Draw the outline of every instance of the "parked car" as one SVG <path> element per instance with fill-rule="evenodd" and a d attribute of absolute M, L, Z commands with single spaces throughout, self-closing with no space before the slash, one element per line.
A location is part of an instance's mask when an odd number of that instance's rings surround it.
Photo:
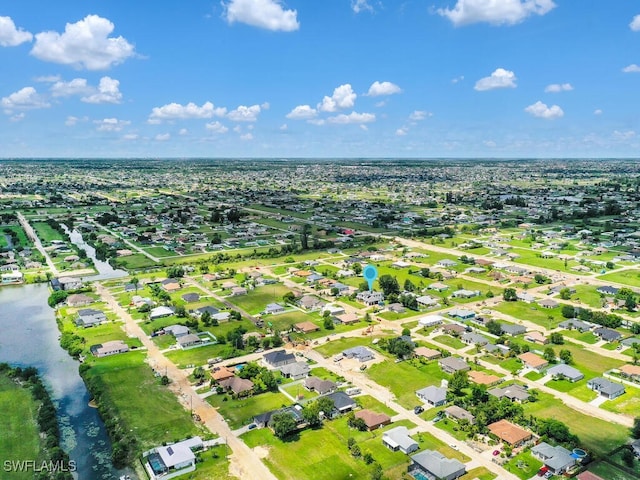
<path fill-rule="evenodd" d="M 494 450 L 493 452 L 493 456 L 498 456 L 500 454 L 500 450 Z"/>
<path fill-rule="evenodd" d="M 419 414 L 423 412 L 424 410 L 425 409 L 421 406 L 418 406 L 414 407 L 414 414 Z"/>
<path fill-rule="evenodd" d="M 257 425 L 254 423 L 252 423 L 248 425 L 247 429 L 250 430 L 257 428 Z"/>

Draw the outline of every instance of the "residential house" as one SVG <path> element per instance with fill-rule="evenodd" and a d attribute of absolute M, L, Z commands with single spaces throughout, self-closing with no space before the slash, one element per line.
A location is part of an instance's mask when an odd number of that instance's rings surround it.
<path fill-rule="evenodd" d="M 640 366 L 635 365 L 625 364 L 619 368 L 620 373 L 624 376 L 633 381 L 640 382 Z"/>
<path fill-rule="evenodd" d="M 489 339 L 483 335 L 473 332 L 467 332 L 461 336 L 461 340 L 465 343 L 471 345 L 479 345 L 483 346 L 489 343 Z"/>
<path fill-rule="evenodd" d="M 197 293 L 186 293 L 181 296 L 181 297 L 185 302 L 189 303 L 198 302 L 200 299 L 200 295 Z"/>
<path fill-rule="evenodd" d="M 298 426 L 302 424 L 304 420 L 300 409 L 295 406 L 291 406 L 267 412 L 254 416 L 253 422 L 258 428 L 271 427 L 273 416 L 280 414 L 287 414 L 292 416 L 296 422 Z"/>
<path fill-rule="evenodd" d="M 299 380 L 307 377 L 310 371 L 309 365 L 305 362 L 296 362 L 285 365 L 280 368 L 282 375 L 286 378 L 291 378 L 294 380 Z"/>
<path fill-rule="evenodd" d="M 324 311 L 328 311 L 331 316 L 334 316 L 339 315 L 345 313 L 344 307 L 340 306 L 331 304 L 327 304 L 321 310 L 324 315 Z"/>
<path fill-rule="evenodd" d="M 472 311 L 467 309 L 458 308 L 454 308 L 448 312 L 448 315 L 464 320 L 469 320 L 475 317 L 476 313 Z"/>
<path fill-rule="evenodd" d="M 86 306 L 94 302 L 95 300 L 87 295 L 81 294 L 72 294 L 67 297 L 66 301 L 68 306 L 73 307 Z"/>
<path fill-rule="evenodd" d="M 218 314 L 220 310 L 212 306 L 205 306 L 195 310 L 195 312 L 194 312 L 196 316 L 200 317 L 206 312 L 208 312 L 210 316 L 214 317 L 213 316 Z"/>
<path fill-rule="evenodd" d="M 271 303 L 266 306 L 266 307 L 264 311 L 265 314 L 270 314 L 274 315 L 278 314 L 283 313 L 285 312 L 285 308 L 277 303 Z"/>
<path fill-rule="evenodd" d="M 363 409 L 355 412 L 355 417 L 363 420 L 364 421 L 368 431 L 371 431 L 382 427 L 387 425 L 391 423 L 391 419 L 388 415 L 371 411 L 372 410 Z"/>
<path fill-rule="evenodd" d="M 593 333 L 600 337 L 603 340 L 607 342 L 619 341 L 623 337 L 620 333 L 615 330 L 604 327 L 599 327 L 594 329 Z"/>
<path fill-rule="evenodd" d="M 439 315 L 427 315 L 418 319 L 418 323 L 421 327 L 426 328 L 441 324 L 442 324 L 445 318 Z"/>
<path fill-rule="evenodd" d="M 404 426 L 399 426 L 385 432 L 382 437 L 382 443 L 388 448 L 393 451 L 401 451 L 402 453 L 409 454 L 419 449 L 418 443 L 410 437 L 408 428 Z"/>
<path fill-rule="evenodd" d="M 526 303 L 532 303 L 536 300 L 535 296 L 529 293 L 525 292 L 517 292 L 516 296 L 519 301 L 522 301 Z"/>
<path fill-rule="evenodd" d="M 342 313 L 344 314 L 334 316 L 333 318 L 335 323 L 337 323 L 345 325 L 349 325 L 355 323 L 356 323 L 361 320 L 360 319 L 358 315 L 354 313 Z"/>
<path fill-rule="evenodd" d="M 231 392 L 236 395 L 241 396 L 249 394 L 253 388 L 253 382 L 247 379 L 243 379 L 239 377 L 234 376 L 229 378 L 221 380 L 217 383 L 226 390 Z"/>
<path fill-rule="evenodd" d="M 559 324 L 559 327 L 570 330 L 575 329 L 580 332 L 584 332 L 590 330 L 591 326 L 590 325 L 575 318 L 569 319 L 564 321 Z"/>
<path fill-rule="evenodd" d="M 368 306 L 380 304 L 384 300 L 384 296 L 382 292 L 364 291 L 356 294 L 356 299 L 360 302 Z"/>
<path fill-rule="evenodd" d="M 471 382 L 482 385 L 493 385 L 500 382 L 502 379 L 498 376 L 486 373 L 482 371 L 477 371 L 473 370 L 468 372 L 468 377 Z"/>
<path fill-rule="evenodd" d="M 615 296 L 619 291 L 620 290 L 616 287 L 610 286 L 600 286 L 595 290 L 599 293 L 609 296 Z"/>
<path fill-rule="evenodd" d="M 449 269 L 457 265 L 457 262 L 454 261 L 449 259 L 443 259 L 436 262 L 436 265 L 445 268 Z"/>
<path fill-rule="evenodd" d="M 231 296 L 240 296 L 247 295 L 248 293 L 247 289 L 245 287 L 235 286 L 234 284 L 234 286 L 230 288 L 230 292 Z"/>
<path fill-rule="evenodd" d="M 509 334 L 507 335 L 515 336 L 526 333 L 526 327 L 519 325 L 510 324 L 504 323 L 500 323 L 501 329 L 504 334 Z"/>
<path fill-rule="evenodd" d="M 83 284 L 81 280 L 73 277 L 60 277 L 56 280 L 58 281 L 59 289 L 66 291 L 75 290 L 82 288 Z"/>
<path fill-rule="evenodd" d="M 288 353 L 284 350 L 277 350 L 266 353 L 263 357 L 263 362 L 269 367 L 274 368 L 278 368 L 288 364 L 295 363 L 296 361 L 295 355 L 291 353 Z"/>
<path fill-rule="evenodd" d="M 530 394 L 527 389 L 520 385 L 516 384 L 513 384 L 508 386 L 500 388 L 496 388 L 488 390 L 488 394 L 497 397 L 498 399 L 507 398 L 511 401 L 521 403 L 529 400 Z"/>
<path fill-rule="evenodd" d="M 91 309 L 82 309 L 77 312 L 76 324 L 85 328 L 94 326 L 106 322 L 107 320 L 105 313 L 99 310 Z"/>
<path fill-rule="evenodd" d="M 534 437 L 532 433 L 508 421 L 503 419 L 487 426 L 491 434 L 496 437 L 501 441 L 513 447 L 517 447 L 531 440 Z"/>
<path fill-rule="evenodd" d="M 196 457 L 192 450 L 199 450 L 203 448 L 203 440 L 199 437 L 193 437 L 184 441 L 165 446 L 160 446 L 148 451 L 143 454 L 143 464 L 151 480 L 168 479 L 191 472 L 196 471 Z"/>
<path fill-rule="evenodd" d="M 300 333 L 305 334 L 314 332 L 320 330 L 320 327 L 315 324 L 314 323 L 309 321 L 304 321 L 306 322 L 301 322 L 294 325 L 294 330 Z"/>
<path fill-rule="evenodd" d="M 22 283 L 23 281 L 23 275 L 21 272 L 17 271 L 12 271 L 14 272 L 3 273 L 0 275 L 1 281 L 1 283 L 6 285 L 9 284 L 15 284 Z"/>
<path fill-rule="evenodd" d="M 417 347 L 414 351 L 414 355 L 418 357 L 422 357 L 428 360 L 432 360 L 441 357 L 442 353 L 440 351 L 425 347 Z"/>
<path fill-rule="evenodd" d="M 427 295 L 423 295 L 416 298 L 416 302 L 417 302 L 419 306 L 426 307 L 432 307 L 438 305 L 438 300 L 435 298 Z"/>
<path fill-rule="evenodd" d="M 544 370 L 549 364 L 547 360 L 531 352 L 528 352 L 518 355 L 518 357 L 523 363 L 525 367 L 540 372 Z"/>
<path fill-rule="evenodd" d="M 636 457 L 640 458 L 640 439 L 638 439 L 633 442 L 630 445 Z"/>
<path fill-rule="evenodd" d="M 455 323 L 451 324 L 446 324 L 441 327 L 442 332 L 451 335 L 455 336 L 459 336 L 461 334 L 466 331 L 466 327 L 463 326 Z"/>
<path fill-rule="evenodd" d="M 189 328 L 183 325 L 176 324 L 176 325 L 167 326 L 162 329 L 163 334 L 169 334 L 173 335 L 176 339 L 189 334 L 190 332 Z"/>
<path fill-rule="evenodd" d="M 433 386 L 429 386 L 424 388 L 417 391 L 416 392 L 417 397 L 421 399 L 425 403 L 433 407 L 437 407 L 445 404 L 446 402 L 447 389 Z"/>
<path fill-rule="evenodd" d="M 411 456 L 411 463 L 409 467 L 409 473 L 416 478 L 425 478 L 431 480 L 455 480 L 466 474 L 466 469 L 465 465 L 456 459 L 451 459 L 446 457 L 438 451 L 432 450 L 425 450 Z M 418 472 L 421 476 L 417 476 Z"/>
<path fill-rule="evenodd" d="M 149 314 L 149 318 L 152 320 L 169 316 L 174 314 L 175 313 L 173 308 L 172 307 L 164 306 L 159 306 L 152 309 Z"/>
<path fill-rule="evenodd" d="M 213 380 L 218 381 L 224 380 L 235 376 L 235 370 L 225 366 L 220 367 L 215 367 L 211 373 Z"/>
<path fill-rule="evenodd" d="M 398 314 L 405 313 L 406 309 L 401 303 L 393 303 L 388 305 L 387 306 L 387 310 L 394 313 L 400 313 Z"/>
<path fill-rule="evenodd" d="M 572 456 L 570 451 L 561 446 L 552 446 L 546 442 L 542 442 L 531 448 L 532 455 L 542 461 L 547 468 L 555 475 L 562 475 L 568 471 L 572 467 L 576 464 L 576 459 Z"/>
<path fill-rule="evenodd" d="M 180 281 L 177 279 L 170 278 L 162 281 L 161 284 L 162 288 L 166 291 L 171 293 L 176 291 L 180 289 L 181 288 Z"/>
<path fill-rule="evenodd" d="M 559 304 L 556 300 L 548 298 L 543 299 L 537 302 L 540 306 L 544 308 L 551 309 L 555 308 L 559 306 Z"/>
<path fill-rule="evenodd" d="M 440 292 L 446 291 L 450 287 L 446 284 L 441 282 L 434 282 L 428 286 L 429 289 L 434 290 Z"/>
<path fill-rule="evenodd" d="M 572 382 L 578 381 L 584 378 L 584 374 L 575 368 L 565 364 L 557 364 L 546 370 L 546 374 L 550 375 L 554 378 L 559 378 L 566 379 Z"/>
<path fill-rule="evenodd" d="M 129 351 L 129 346 L 121 340 L 115 340 L 111 341 L 105 342 L 104 343 L 91 346 L 90 350 L 93 355 L 97 357 L 101 357 L 108 356 L 120 353 L 124 353 Z"/>
<path fill-rule="evenodd" d="M 480 291 L 474 290 L 461 289 L 453 292 L 452 292 L 451 296 L 455 298 L 462 298 L 466 299 L 475 297 L 480 295 Z"/>
<path fill-rule="evenodd" d="M 330 399 L 334 402 L 334 411 L 331 416 L 335 416 L 335 414 L 342 414 L 355 408 L 357 403 L 343 391 L 336 391 L 325 396 Z"/>
<path fill-rule="evenodd" d="M 195 334 L 189 333 L 189 334 L 181 336 L 176 339 L 178 346 L 183 349 L 195 346 L 203 343 L 201 338 Z"/>
<path fill-rule="evenodd" d="M 337 388 L 337 384 L 329 380 L 323 380 L 317 377 L 309 376 L 304 380 L 303 384 L 304 388 L 310 391 L 314 391 L 320 395 L 325 395 L 334 392 Z"/>
<path fill-rule="evenodd" d="M 452 405 L 443 410 L 446 416 L 455 420 L 460 421 L 464 420 L 471 424 L 475 424 L 475 417 L 471 413 L 464 409 L 456 405 Z"/>
<path fill-rule="evenodd" d="M 298 305 L 302 308 L 308 311 L 313 311 L 321 308 L 326 304 L 322 300 L 317 297 L 310 295 L 303 295 L 298 301 Z"/>
<path fill-rule="evenodd" d="M 439 363 L 440 367 L 444 372 L 449 374 L 453 374 L 458 371 L 466 371 L 470 370 L 470 366 L 463 360 L 457 357 L 449 356 L 451 357 L 445 357 L 440 359 L 438 363 Z"/>
<path fill-rule="evenodd" d="M 609 380 L 602 377 L 595 377 L 597 378 L 590 379 L 587 383 L 587 387 L 597 392 L 602 396 L 611 400 L 617 398 L 625 393 L 625 389 L 623 385 L 619 383 L 615 383 Z"/>
<path fill-rule="evenodd" d="M 363 346 L 357 346 L 349 349 L 343 350 L 342 355 L 349 359 L 354 358 L 362 362 L 364 362 L 375 359 L 374 354 L 370 350 Z"/>
<path fill-rule="evenodd" d="M 533 331 L 533 332 L 526 333 L 524 337 L 526 339 L 525 340 L 543 345 L 548 344 L 549 342 L 548 338 L 543 335 L 543 334 L 537 331 Z"/>

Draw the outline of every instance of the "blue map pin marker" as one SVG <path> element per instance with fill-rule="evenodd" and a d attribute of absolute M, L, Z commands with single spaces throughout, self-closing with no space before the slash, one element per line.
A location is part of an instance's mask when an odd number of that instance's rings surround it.
<path fill-rule="evenodd" d="M 373 282 L 377 279 L 378 275 L 378 271 L 374 265 L 367 265 L 363 270 L 362 274 L 365 279 L 368 283 L 369 289 L 371 291 L 373 291 Z"/>

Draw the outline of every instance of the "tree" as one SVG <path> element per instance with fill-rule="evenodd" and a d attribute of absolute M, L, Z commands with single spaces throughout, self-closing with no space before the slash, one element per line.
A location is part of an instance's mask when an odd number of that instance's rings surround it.
<path fill-rule="evenodd" d="M 635 417 L 633 426 L 631 430 L 631 434 L 632 438 L 636 439 L 640 439 L 640 417 Z"/>
<path fill-rule="evenodd" d="M 554 362 L 556 358 L 556 356 L 554 350 L 550 347 L 546 347 L 543 354 L 543 358 L 546 360 L 550 363 Z"/>
<path fill-rule="evenodd" d="M 468 387 L 469 385 L 468 375 L 466 371 L 456 371 L 452 376 L 452 377 L 449 381 L 449 387 L 452 393 L 456 396 L 460 396 L 463 389 Z"/>
<path fill-rule="evenodd" d="M 210 326 L 211 324 L 211 320 L 212 320 L 210 312 L 207 310 L 202 313 L 201 318 L 202 323 L 206 326 Z"/>
<path fill-rule="evenodd" d="M 404 283 L 404 290 L 408 291 L 409 292 L 414 292 L 416 289 L 416 287 L 414 283 L 408 278 L 407 278 Z"/>
<path fill-rule="evenodd" d="M 373 467 L 373 469 L 371 473 L 371 480 L 382 480 L 383 476 L 383 470 L 380 464 L 376 462 Z"/>
<path fill-rule="evenodd" d="M 503 295 L 504 300 L 507 301 L 517 301 L 517 294 L 515 289 L 513 288 L 505 288 Z"/>
<path fill-rule="evenodd" d="M 637 303 L 633 295 L 631 295 L 626 297 L 625 304 L 625 308 L 630 312 L 634 312 L 637 305 Z"/>
<path fill-rule="evenodd" d="M 569 288 L 565 287 L 559 291 L 559 298 L 563 300 L 569 300 L 571 297 L 571 291 Z M 565 317 L 568 318 L 572 318 L 570 317 Z"/>
<path fill-rule="evenodd" d="M 313 401 L 315 402 L 310 402 L 305 405 L 302 411 L 302 416 L 304 421 L 311 427 L 315 427 L 320 426 L 322 422 L 319 415 L 321 410 L 317 401 Z"/>
<path fill-rule="evenodd" d="M 575 318 L 575 309 L 573 306 L 569 305 L 563 305 L 562 310 L 561 308 L 561 313 L 564 318 Z"/>
<path fill-rule="evenodd" d="M 562 334 L 558 332 L 555 332 L 551 333 L 549 338 L 551 343 L 554 344 L 560 345 L 564 344 L 564 338 Z"/>
<path fill-rule="evenodd" d="M 295 295 L 293 292 L 289 291 L 283 295 L 283 301 L 288 304 L 292 304 L 295 303 Z"/>
<path fill-rule="evenodd" d="M 282 439 L 287 437 L 291 433 L 296 430 L 297 424 L 292 414 L 288 413 L 282 413 L 280 414 L 275 414 L 272 418 L 272 426 L 274 433 L 278 438 Z"/>
<path fill-rule="evenodd" d="M 362 272 L 363 268 L 361 264 L 359 263 L 355 263 L 351 266 L 353 270 L 356 275 L 360 275 Z"/>
<path fill-rule="evenodd" d="M 334 322 L 330 316 L 325 316 L 323 319 L 323 325 L 326 330 L 333 330 L 335 327 Z"/>
<path fill-rule="evenodd" d="M 543 284 L 550 283 L 551 280 L 547 277 L 541 274 L 536 274 L 534 277 L 534 281 L 539 284 Z"/>
<path fill-rule="evenodd" d="M 315 401 L 318 405 L 319 411 L 323 413 L 326 416 L 330 416 L 333 411 L 335 406 L 334 401 L 330 398 L 324 396 Z"/>
<path fill-rule="evenodd" d="M 630 448 L 624 448 L 621 457 L 623 461 L 627 467 L 631 468 L 633 467 L 634 463 L 635 456 L 633 452 Z"/>
<path fill-rule="evenodd" d="M 135 291 L 137 295 L 138 288 L 140 283 L 138 278 L 134 276 L 134 277 L 131 278 L 130 283 L 134 285 Z"/>
<path fill-rule="evenodd" d="M 572 352 L 566 349 L 562 349 L 559 353 L 559 357 L 563 363 L 567 364 L 571 364 L 573 360 L 572 359 Z"/>
<path fill-rule="evenodd" d="M 199 380 L 204 380 L 206 376 L 206 373 L 203 367 L 201 366 L 199 366 L 194 369 L 193 374 L 194 378 L 198 379 Z"/>
<path fill-rule="evenodd" d="M 496 321 L 495 320 L 491 320 L 485 324 L 487 328 L 489 333 L 493 335 L 500 336 L 502 333 L 502 328 L 500 324 Z"/>
<path fill-rule="evenodd" d="M 400 293 L 400 289 L 399 284 L 396 278 L 390 275 L 386 274 L 381 276 L 378 280 L 381 289 L 386 297 L 392 294 L 396 294 L 396 295 Z"/>
<path fill-rule="evenodd" d="M 308 240 L 312 230 L 311 225 L 307 223 L 303 223 L 302 230 L 300 236 L 301 244 L 301 248 L 304 250 L 308 250 Z"/>

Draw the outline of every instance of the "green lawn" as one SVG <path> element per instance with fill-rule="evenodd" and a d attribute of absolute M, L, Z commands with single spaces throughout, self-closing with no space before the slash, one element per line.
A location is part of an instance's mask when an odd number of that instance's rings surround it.
<path fill-rule="evenodd" d="M 331 357 L 347 349 L 357 346 L 372 346 L 372 338 L 362 336 L 364 337 L 357 337 L 339 338 L 328 341 L 324 344 L 314 348 L 326 358 Z"/>
<path fill-rule="evenodd" d="M 127 270 L 135 270 L 153 267 L 157 265 L 153 260 L 141 253 L 135 253 L 129 256 L 123 257 L 119 257 L 115 262 L 119 268 L 123 268 Z"/>
<path fill-rule="evenodd" d="M 523 480 L 527 480 L 536 475 L 537 471 L 543 466 L 543 463 L 537 459 L 533 457 L 529 450 L 526 450 L 513 457 L 503 466 L 506 470 L 514 474 Z"/>
<path fill-rule="evenodd" d="M 614 272 L 599 276 L 597 278 L 604 281 L 609 281 L 627 285 L 634 287 L 640 287 L 640 270 L 636 268 L 626 270 Z"/>
<path fill-rule="evenodd" d="M 38 461 L 45 459 L 41 447 L 37 420 L 38 404 L 33 398 L 30 391 L 17 385 L 13 380 L 2 374 L 0 380 L 0 424 L 0 457 L 4 460 L 25 460 L 32 459 Z M 33 479 L 33 472 L 26 471 L 22 472 L 14 471 L 7 478 L 23 480 Z"/>
<path fill-rule="evenodd" d="M 587 285 L 577 285 L 573 287 L 577 292 L 571 296 L 571 300 L 585 304 L 593 308 L 602 308 L 602 298 L 599 292 L 597 292 L 596 287 Z"/>
<path fill-rule="evenodd" d="M 491 472 L 484 467 L 477 467 L 469 471 L 458 480 L 492 480 L 497 478 L 497 475 Z"/>
<path fill-rule="evenodd" d="M 52 240 L 59 240 L 68 241 L 67 237 L 61 234 L 46 223 L 44 222 L 31 222 L 31 225 L 35 230 L 38 237 L 45 245 L 50 244 Z"/>
<path fill-rule="evenodd" d="M 424 365 L 417 360 L 410 360 L 398 363 L 394 363 L 390 361 L 374 364 L 366 370 L 367 375 L 377 383 L 390 389 L 392 393 L 396 396 L 398 403 L 406 408 L 412 408 L 422 402 L 415 396 L 415 391 L 430 385 L 435 385 L 439 386 L 442 379 L 449 378 L 448 375 L 442 372 L 437 362 L 431 362 Z"/>
<path fill-rule="evenodd" d="M 624 414 L 635 417 L 640 413 L 640 389 L 626 385 L 625 387 L 626 393 L 616 399 L 607 401 L 602 404 L 601 408 L 614 412 Z"/>
<path fill-rule="evenodd" d="M 231 453 L 229 448 L 225 444 L 210 448 L 206 451 L 197 454 L 198 461 L 196 471 L 180 476 L 182 480 L 208 480 L 212 479 L 221 480 L 235 480 L 237 477 L 229 475 L 229 461 L 226 456 Z"/>
<path fill-rule="evenodd" d="M 291 290 L 280 284 L 276 284 L 257 288 L 253 290 L 249 291 L 247 295 L 229 297 L 228 300 L 235 305 L 243 309 L 253 315 L 257 314 L 263 311 L 267 304 L 272 303 L 278 303 L 284 306 L 283 299 L 283 295 Z"/>
<path fill-rule="evenodd" d="M 579 341 L 589 344 L 596 344 L 601 339 L 590 331 L 585 332 L 581 332 L 577 330 L 563 330 L 560 332 L 563 336 L 573 338 Z"/>
<path fill-rule="evenodd" d="M 144 354 L 140 352 L 132 352 L 93 360 L 84 364 L 92 366 L 83 374 L 92 391 L 101 391 L 100 401 L 105 402 L 117 412 L 118 420 L 124 429 L 133 430 L 142 450 L 168 441 L 177 440 L 194 435 L 203 435 L 204 431 L 193 422 L 188 411 L 184 409 L 175 396 L 167 387 L 160 385 L 149 366 L 144 363 Z"/>
<path fill-rule="evenodd" d="M 564 320 L 561 314 L 561 306 L 552 309 L 544 308 L 534 303 L 531 304 L 518 301 L 516 302 L 501 302 L 495 309 L 507 315 L 523 320 L 528 320 L 546 329 L 553 329 Z"/>
<path fill-rule="evenodd" d="M 396 416 L 397 412 L 369 395 L 360 395 L 354 398 L 358 404 L 364 409 L 368 409 L 379 413 L 383 413 L 391 417 Z"/>
<path fill-rule="evenodd" d="M 553 418 L 566 424 L 572 433 L 578 436 L 581 445 L 598 455 L 605 455 L 628 440 L 628 429 L 619 426 L 581 413 L 565 405 L 547 393 L 539 392 L 537 401 L 523 404 L 525 415 L 533 415 L 539 418 Z"/>
<path fill-rule="evenodd" d="M 228 395 L 212 395 L 206 398 L 208 403 L 217 408 L 220 414 L 225 418 L 232 429 L 237 429 L 252 422 L 253 416 L 263 413 L 281 408 L 292 404 L 291 400 L 281 393 L 277 392 L 268 392 L 236 400 L 231 399 Z"/>
<path fill-rule="evenodd" d="M 454 349 L 459 349 L 469 346 L 457 338 L 449 335 L 440 335 L 433 338 L 433 340 L 444 345 Z"/>
<path fill-rule="evenodd" d="M 637 480 L 639 476 L 628 473 L 605 461 L 600 461 L 590 465 L 588 470 L 606 480 Z M 640 471 L 638 474 L 640 475 Z"/>

